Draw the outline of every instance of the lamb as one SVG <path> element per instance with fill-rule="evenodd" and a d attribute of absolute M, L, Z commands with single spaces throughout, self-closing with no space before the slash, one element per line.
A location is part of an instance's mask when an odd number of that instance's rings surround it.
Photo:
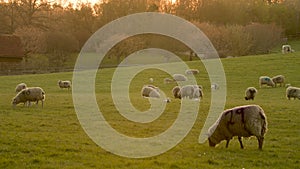
<path fill-rule="evenodd" d="M 260 76 L 259 79 L 259 85 L 261 89 L 262 85 L 267 84 L 265 85 L 269 86 L 275 87 L 275 84 L 271 78 L 267 76 Z"/>
<path fill-rule="evenodd" d="M 257 89 L 254 87 L 248 87 L 245 92 L 245 100 L 252 100 L 250 99 L 254 100 L 254 98 L 257 92 Z"/>
<path fill-rule="evenodd" d="M 246 106 L 241 106 L 226 110 L 222 112 L 217 121 L 209 128 L 208 133 L 208 139 L 210 147 L 215 147 L 215 145 L 219 143 L 223 140 L 227 140 L 226 147 L 227 148 L 230 140 L 235 136 L 238 136 L 239 143 L 242 150 L 244 147 L 242 143 L 242 137 L 256 136 L 258 143 L 258 147 L 261 151 L 263 144 L 264 136 L 267 130 L 267 119 L 263 109 L 257 105 L 244 105 Z"/>
<path fill-rule="evenodd" d="M 200 73 L 199 72 L 199 70 L 195 69 L 187 69 L 185 72 L 186 75 L 191 75 Z"/>
<path fill-rule="evenodd" d="M 284 87 L 285 77 L 282 75 L 278 75 L 273 77 L 272 78 L 273 83 L 274 81 L 275 86 L 275 88 L 278 83 L 279 83 L 281 88 L 283 85 Z"/>
<path fill-rule="evenodd" d="M 42 108 L 45 100 L 45 93 L 43 89 L 39 87 L 32 87 L 21 90 L 13 99 L 12 104 L 15 108 L 16 105 L 20 103 L 24 103 L 32 101 L 36 101 L 36 105 L 38 105 L 38 102 L 41 101 L 42 103 Z"/>
<path fill-rule="evenodd" d="M 141 91 L 141 95 L 144 97 L 159 98 L 160 98 L 160 94 L 157 90 L 153 88 L 148 86 L 144 86 Z"/>
<path fill-rule="evenodd" d="M 294 101 L 297 97 L 300 101 L 300 88 L 291 86 L 287 88 L 286 91 L 286 97 L 290 100 L 292 98 L 294 98 Z"/>
<path fill-rule="evenodd" d="M 187 77 L 185 75 L 179 74 L 174 74 L 173 77 L 175 81 L 187 81 Z"/>
<path fill-rule="evenodd" d="M 68 88 L 68 91 L 71 87 L 71 81 L 68 80 L 64 81 L 60 80 L 58 81 L 58 85 L 61 89 L 64 88 Z"/>
<path fill-rule="evenodd" d="M 28 86 L 24 83 L 21 83 L 17 85 L 15 89 L 16 93 L 20 92 L 22 89 L 26 89 L 27 87 Z"/>

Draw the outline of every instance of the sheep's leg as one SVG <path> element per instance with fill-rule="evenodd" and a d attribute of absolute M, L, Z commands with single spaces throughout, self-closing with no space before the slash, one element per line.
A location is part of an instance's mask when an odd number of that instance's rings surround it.
<path fill-rule="evenodd" d="M 263 143 L 264 139 L 264 137 L 257 136 L 259 146 L 259 150 L 262 150 Z"/>
<path fill-rule="evenodd" d="M 242 141 L 242 139 L 239 135 L 238 139 L 240 144 L 241 149 L 245 149 L 244 148 Z"/>

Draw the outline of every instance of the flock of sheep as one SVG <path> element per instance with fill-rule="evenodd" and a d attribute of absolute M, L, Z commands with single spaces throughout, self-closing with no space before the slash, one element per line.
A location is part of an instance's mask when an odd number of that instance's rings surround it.
<path fill-rule="evenodd" d="M 12 99 L 12 103 L 13 107 L 20 103 L 24 103 L 24 106 L 30 106 L 31 104 L 31 102 L 36 102 L 36 106 L 37 106 L 39 101 L 43 102 L 42 103 L 42 108 L 45 100 L 45 91 L 40 87 L 26 87 L 28 86 L 24 83 L 21 83 L 16 86 L 15 91 L 17 93 L 16 96 Z M 70 89 L 71 87 L 71 82 L 69 81 L 63 81 L 59 80 L 58 82 L 58 86 L 61 88 L 66 88 Z"/>
<path fill-rule="evenodd" d="M 208 136 L 209 145 L 213 147 L 222 141 L 227 140 L 226 147 L 228 147 L 229 141 L 235 136 L 237 136 L 240 143 L 240 147 L 244 148 L 242 141 L 242 137 L 256 136 L 258 143 L 258 148 L 262 149 L 263 144 L 264 136 L 267 130 L 267 118 L 265 114 L 263 109 L 258 105 L 243 105 L 245 106 L 240 106 L 229 109 L 221 113 L 218 119 L 209 129 L 207 134 Z M 292 98 L 296 99 L 296 98 L 300 99 L 300 88 L 290 86 L 290 84 L 285 85 L 285 77 L 282 75 L 278 75 L 271 78 L 267 76 L 263 76 L 259 77 L 259 88 L 263 87 L 264 85 L 274 87 L 280 86 L 281 87 L 286 86 L 286 96 L 288 99 Z M 181 86 L 176 86 L 172 89 L 172 93 L 175 99 L 177 98 L 180 99 L 201 99 L 203 96 L 203 89 L 201 85 L 187 85 L 180 87 Z M 142 89 L 141 93 L 143 97 L 147 97 L 160 98 L 159 89 L 158 87 L 151 85 L 145 85 Z M 164 83 L 168 83 L 167 84 L 180 81 L 187 81 L 188 79 L 185 75 L 181 74 L 174 74 L 173 79 L 169 78 L 164 78 Z M 258 90 L 254 87 L 248 87 L 245 92 L 245 100 L 254 100 Z M 200 73 L 195 69 L 190 69 L 185 72 L 186 75 L 191 75 Z M 216 84 L 212 84 L 210 88 L 215 90 L 220 87 Z M 153 83 L 153 78 L 150 78 L 150 83 Z M 166 101 L 170 102 L 169 97 Z"/>
<path fill-rule="evenodd" d="M 245 106 L 240 106 L 229 109 L 221 113 L 218 119 L 208 130 L 208 140 L 210 146 L 214 146 L 224 140 L 227 141 L 226 147 L 228 147 L 229 141 L 235 136 L 237 136 L 240 143 L 240 147 L 243 148 L 242 137 L 256 136 L 259 149 L 262 149 L 263 142 L 267 127 L 267 119 L 263 109 L 257 105 L 243 105 Z M 17 85 L 15 90 L 17 94 L 12 101 L 14 108 L 17 104 L 22 103 L 27 106 L 30 106 L 30 102 L 36 102 L 36 106 L 40 100 L 43 106 L 45 99 L 45 91 L 40 87 L 28 87 L 24 82 Z M 200 85 L 184 85 L 183 87 L 175 86 L 171 92 L 175 99 L 189 99 L 200 100 L 203 96 L 203 87 Z M 282 87 L 285 83 L 285 77 L 282 75 L 278 75 L 271 78 L 267 76 L 263 76 L 259 77 L 259 85 L 260 89 L 264 85 L 273 87 L 277 87 L 277 83 Z M 169 78 L 164 78 L 164 83 L 168 84 L 188 80 L 187 75 L 194 75 L 200 72 L 196 69 L 189 69 L 183 74 L 174 74 L 173 79 Z M 159 98 L 161 97 L 159 88 L 151 84 L 149 84 L 142 87 L 141 93 L 142 97 L 151 98 Z M 292 98 L 296 99 L 296 98 L 300 99 L 300 88 L 289 86 L 291 85 L 286 85 L 286 96 L 288 99 Z M 254 100 L 258 90 L 254 87 L 248 87 L 245 92 L 245 100 Z M 63 81 L 59 80 L 57 85 L 61 88 L 71 89 L 71 81 Z M 216 90 L 220 87 L 216 84 L 212 84 L 210 88 Z M 154 79 L 150 78 L 150 83 L 153 83 Z M 171 101 L 168 97 L 165 101 L 169 102 Z"/>

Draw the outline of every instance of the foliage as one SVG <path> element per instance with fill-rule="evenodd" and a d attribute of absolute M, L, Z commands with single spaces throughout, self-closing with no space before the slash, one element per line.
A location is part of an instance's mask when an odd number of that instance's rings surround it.
<path fill-rule="evenodd" d="M 202 30 L 208 37 L 213 44 L 216 49 L 221 57 L 232 56 L 242 56 L 252 54 L 260 54 L 267 53 L 278 44 L 281 42 L 282 29 L 277 26 L 273 24 L 264 24 L 254 23 L 244 26 L 238 25 L 234 25 L 220 26 L 212 24 L 206 23 L 197 23 L 193 23 Z"/>

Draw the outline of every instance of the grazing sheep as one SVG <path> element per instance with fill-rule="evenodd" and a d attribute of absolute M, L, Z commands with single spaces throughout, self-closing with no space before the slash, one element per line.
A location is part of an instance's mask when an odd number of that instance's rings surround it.
<path fill-rule="evenodd" d="M 174 80 L 169 78 L 165 78 L 164 81 L 165 84 L 173 83 L 174 81 Z"/>
<path fill-rule="evenodd" d="M 154 79 L 153 78 L 149 78 L 149 82 L 152 83 L 154 82 Z"/>
<path fill-rule="evenodd" d="M 226 147 L 227 149 L 229 142 L 234 136 L 238 136 L 239 143 L 242 150 L 244 147 L 242 143 L 242 137 L 256 136 L 258 143 L 258 149 L 262 149 L 264 137 L 267 129 L 267 120 L 263 110 L 260 106 L 256 105 L 244 105 L 246 106 L 241 106 L 223 111 L 217 121 L 209 128 L 208 132 L 208 136 L 209 145 L 213 147 L 219 143 L 223 140 L 227 140 Z"/>
<path fill-rule="evenodd" d="M 175 81 L 187 81 L 187 77 L 185 75 L 179 74 L 174 74 L 173 77 Z"/>
<path fill-rule="evenodd" d="M 199 70 L 195 69 L 189 69 L 185 71 L 185 74 L 188 75 L 198 74 L 199 72 Z"/>
<path fill-rule="evenodd" d="M 177 98 L 181 99 L 180 91 L 180 87 L 179 86 L 175 86 L 172 90 L 173 95 L 175 99 Z"/>
<path fill-rule="evenodd" d="M 254 87 L 248 87 L 245 92 L 245 100 L 254 100 L 254 98 L 257 92 L 257 89 Z"/>
<path fill-rule="evenodd" d="M 283 85 L 284 87 L 285 77 L 282 75 L 278 75 L 273 77 L 272 78 L 273 83 L 274 81 L 275 86 L 275 88 L 278 83 L 279 83 L 281 88 Z"/>
<path fill-rule="evenodd" d="M 267 84 L 265 85 L 269 86 L 275 87 L 275 84 L 271 78 L 267 76 L 260 76 L 259 79 L 259 85 L 261 89 L 262 85 Z"/>
<path fill-rule="evenodd" d="M 282 54 L 285 54 L 294 52 L 294 51 L 291 47 L 290 45 L 283 45 L 282 48 Z"/>
<path fill-rule="evenodd" d="M 24 83 L 21 83 L 17 85 L 15 89 L 16 93 L 20 92 L 22 89 L 26 89 L 27 87 L 28 86 Z"/>
<path fill-rule="evenodd" d="M 194 99 L 201 98 L 202 96 L 202 90 L 198 87 L 200 86 L 194 85 L 186 85 L 184 86 L 180 89 L 180 90 L 179 94 L 181 98 L 185 98 Z"/>
<path fill-rule="evenodd" d="M 286 96 L 290 101 L 290 98 L 294 98 L 294 99 L 298 98 L 300 101 L 300 88 L 291 86 L 287 88 L 286 91 Z"/>
<path fill-rule="evenodd" d="M 45 100 L 45 93 L 42 88 L 38 87 L 32 87 L 21 90 L 13 99 L 12 104 L 14 107 L 18 104 L 20 103 L 24 103 L 24 104 L 29 101 L 36 101 L 36 105 L 39 103 L 37 102 L 41 100 L 42 104 L 42 108 Z"/>
<path fill-rule="evenodd" d="M 58 81 L 58 85 L 61 89 L 64 88 L 68 88 L 68 91 L 71 87 L 71 81 L 68 80 L 64 81 L 60 80 Z"/>
<path fill-rule="evenodd" d="M 192 99 L 203 98 L 203 93 L 202 86 L 200 85 L 187 85 L 180 88 L 179 86 L 175 86 L 172 90 L 172 91 L 174 98 L 179 98 L 179 99 L 188 97 L 188 98 Z"/>
<path fill-rule="evenodd" d="M 157 90 L 153 88 L 148 86 L 144 86 L 141 91 L 141 95 L 144 97 L 159 98 L 160 98 L 160 94 Z"/>

